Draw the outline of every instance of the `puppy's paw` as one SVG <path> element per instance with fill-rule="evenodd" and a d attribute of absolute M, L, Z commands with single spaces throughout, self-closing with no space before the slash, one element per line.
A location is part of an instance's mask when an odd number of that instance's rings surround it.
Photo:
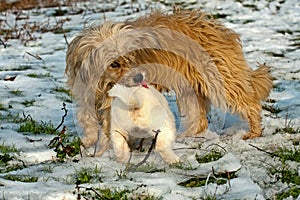
<path fill-rule="evenodd" d="M 121 85 L 117 83 L 117 84 L 114 85 L 108 92 L 108 96 L 112 97 L 116 97 L 123 92 L 124 92 L 124 86 Z"/>
<path fill-rule="evenodd" d="M 179 157 L 177 156 L 174 157 L 166 160 L 164 161 L 169 164 L 174 164 L 182 162 L 181 161 Z"/>
<path fill-rule="evenodd" d="M 130 153 L 125 153 L 122 155 L 116 155 L 116 160 L 121 163 L 128 163 L 130 160 Z"/>

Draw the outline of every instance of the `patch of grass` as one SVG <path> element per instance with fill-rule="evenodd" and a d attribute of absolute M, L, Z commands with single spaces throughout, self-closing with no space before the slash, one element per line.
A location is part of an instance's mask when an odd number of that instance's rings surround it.
<path fill-rule="evenodd" d="M 21 123 L 32 120 L 31 116 L 29 115 L 26 116 L 23 112 L 23 117 L 19 117 L 21 116 L 18 114 L 14 114 L 10 112 L 9 112 L 5 114 L 1 114 L 0 112 L 0 121 L 4 121 L 14 123 Z"/>
<path fill-rule="evenodd" d="M 97 166 L 93 169 L 94 168 L 82 168 L 76 172 L 75 178 L 77 183 L 82 184 L 87 183 L 98 182 L 102 182 L 100 174 L 101 172 L 101 168 L 100 168 L 96 165 Z"/>
<path fill-rule="evenodd" d="M 279 133 L 283 133 L 296 134 L 300 133 L 300 128 L 298 127 L 299 128 L 295 128 L 289 123 L 287 124 L 286 124 L 284 128 L 276 128 L 274 133 L 273 134 Z"/>
<path fill-rule="evenodd" d="M 27 74 L 28 77 L 33 78 L 48 78 L 53 77 L 49 72 L 47 73 L 41 74 L 31 73 Z"/>
<path fill-rule="evenodd" d="M 197 163 L 207 163 L 211 162 L 216 161 L 223 157 L 223 153 L 221 151 L 213 149 L 212 151 L 206 154 L 201 156 L 201 155 L 196 154 L 195 156 L 197 161 L 199 162 Z"/>
<path fill-rule="evenodd" d="M 17 68 L 14 68 L 7 70 L 4 71 L 23 71 L 32 69 L 32 66 L 30 65 L 21 65 Z"/>
<path fill-rule="evenodd" d="M 205 186 L 207 180 L 206 178 L 202 178 L 194 177 L 192 178 L 191 178 L 185 181 L 178 183 L 178 185 L 186 187 L 198 187 Z M 214 183 L 215 180 L 211 178 L 209 178 L 208 183 Z"/>
<path fill-rule="evenodd" d="M 13 146 L 8 146 L 4 144 L 4 141 L 0 146 L 0 172 L 4 172 L 8 170 L 6 169 L 9 168 L 9 164 L 8 163 L 13 160 L 14 160 L 14 156 L 10 154 L 13 153 L 17 153 L 18 151 L 13 144 Z"/>
<path fill-rule="evenodd" d="M 0 103 L 0 110 L 6 111 L 7 109 L 4 105 Z"/>
<path fill-rule="evenodd" d="M 26 100 L 21 103 L 21 104 L 27 107 L 33 106 L 35 102 L 35 100 Z"/>
<path fill-rule="evenodd" d="M 38 177 L 27 175 L 15 175 L 7 174 L 9 175 L 5 175 L 3 178 L 8 180 L 22 182 L 36 182 L 38 181 Z"/>
<path fill-rule="evenodd" d="M 275 154 L 284 161 L 290 160 L 291 161 L 299 162 L 300 164 L 300 152 L 299 147 L 294 147 L 293 149 L 289 149 L 285 147 L 281 147 L 277 149 L 274 153 Z"/>
<path fill-rule="evenodd" d="M 72 103 L 73 102 L 71 98 L 62 96 L 56 96 L 57 98 L 66 103 Z"/>
<path fill-rule="evenodd" d="M 54 32 L 54 34 L 63 34 L 71 32 L 71 29 L 57 28 Z"/>
<path fill-rule="evenodd" d="M 226 184 L 229 179 L 232 179 L 237 177 L 236 174 L 236 172 L 230 172 L 226 173 L 214 174 L 213 176 L 205 177 L 193 177 L 185 181 L 178 183 L 178 185 L 186 187 L 199 187 L 207 185 L 205 184 L 216 183 L 217 185 L 221 185 Z"/>
<path fill-rule="evenodd" d="M 276 195 L 276 200 L 290 199 L 289 198 L 289 197 L 293 197 L 293 199 L 296 199 L 300 194 L 300 188 L 295 186 L 294 186 L 290 188 L 286 191 L 280 193 Z"/>
<path fill-rule="evenodd" d="M 64 93 L 68 95 L 69 96 L 71 96 L 70 90 L 65 88 L 66 87 L 60 87 L 58 86 L 54 88 L 53 91 L 55 92 Z"/>
<path fill-rule="evenodd" d="M 184 170 L 194 170 L 194 169 L 191 164 L 190 162 L 178 162 L 171 165 L 171 167 L 173 167 Z"/>
<path fill-rule="evenodd" d="M 9 91 L 9 93 L 14 95 L 17 96 L 23 96 L 22 93 L 24 92 L 18 89 L 16 89 L 14 90 Z"/>
<path fill-rule="evenodd" d="M 286 114 L 284 127 L 282 128 L 276 128 L 274 133 L 273 134 L 279 133 L 282 132 L 291 134 L 295 134 L 300 133 L 300 127 L 295 128 L 293 122 L 293 120 L 291 119 L 289 119 L 289 113 L 287 112 Z"/>
<path fill-rule="evenodd" d="M 300 133 L 300 128 L 296 128 L 296 129 L 292 127 L 287 127 L 283 128 L 276 128 L 274 134 L 281 132 L 283 132 L 291 134 L 295 134 Z"/>
<path fill-rule="evenodd" d="M 297 170 L 290 166 L 287 161 L 291 161 L 295 162 L 300 163 L 300 154 L 299 147 L 294 147 L 293 149 L 289 149 L 285 147 L 280 147 L 275 151 L 273 152 L 274 156 L 275 156 L 280 159 L 281 164 L 277 166 L 273 166 L 269 168 L 270 173 L 278 180 L 279 180 L 284 183 L 291 184 L 300 185 L 300 177 Z"/>
<path fill-rule="evenodd" d="M 116 170 L 116 172 L 115 173 L 119 180 L 120 179 L 126 179 L 127 177 L 127 171 L 125 170 L 119 169 L 121 170 Z"/>
<path fill-rule="evenodd" d="M 0 155 L 0 173 L 6 173 L 10 171 L 14 171 L 22 169 L 27 167 L 24 162 L 21 161 L 15 158 L 15 156 L 8 154 L 2 154 L 4 155 Z"/>
<path fill-rule="evenodd" d="M 99 200 L 108 199 L 113 200 L 111 199 L 122 200 L 137 200 L 135 199 L 142 200 L 160 200 L 163 199 L 159 197 L 155 197 L 146 193 L 141 194 L 139 193 L 135 193 L 135 191 L 134 190 L 124 189 L 120 190 L 116 189 L 104 188 L 90 188 L 78 186 L 76 186 L 77 190 L 77 196 L 81 199 L 94 199 Z"/>
<path fill-rule="evenodd" d="M 55 133 L 55 128 L 51 122 L 52 121 L 47 122 L 43 122 L 43 121 L 38 122 L 32 119 L 33 120 L 26 121 L 23 125 L 22 123 L 17 131 L 20 132 L 26 132 L 36 134 L 40 134 L 44 133 L 47 134 L 51 134 Z"/>
<path fill-rule="evenodd" d="M 295 169 L 293 169 L 285 163 L 281 163 L 283 164 L 280 166 L 270 168 L 270 173 L 275 177 L 277 181 L 281 181 L 282 183 L 293 184 L 300 185 L 300 176 L 298 175 L 298 171 Z"/>
<path fill-rule="evenodd" d="M 45 165 L 43 168 L 43 170 L 44 172 L 53 173 L 53 170 L 54 166 L 49 165 Z"/>
<path fill-rule="evenodd" d="M 72 103 L 71 94 L 70 90 L 65 88 L 66 87 L 58 87 L 58 86 L 52 89 L 53 92 L 62 93 L 68 95 L 68 97 L 64 96 L 65 95 L 61 96 L 57 96 L 57 98 L 61 99 L 63 102 Z"/>
<path fill-rule="evenodd" d="M 10 146 L 8 146 L 4 144 L 4 141 L 1 145 L 0 143 L 0 152 L 5 154 L 6 153 L 15 153 L 19 152 L 15 146 L 16 145 Z"/>
<path fill-rule="evenodd" d="M 6 166 L 9 161 L 13 160 L 13 157 L 10 155 L 6 153 L 2 154 L 4 155 L 0 154 L 0 166 Z"/>
<path fill-rule="evenodd" d="M 161 172 L 165 172 L 165 168 L 158 168 L 157 166 L 149 164 L 149 163 L 142 165 L 136 168 L 137 167 L 133 167 L 129 165 L 126 169 L 126 171 L 131 172 L 137 172 L 152 173 Z"/>

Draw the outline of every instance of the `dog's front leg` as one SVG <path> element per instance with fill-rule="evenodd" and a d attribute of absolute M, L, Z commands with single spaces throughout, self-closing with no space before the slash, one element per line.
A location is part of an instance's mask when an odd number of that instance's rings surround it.
<path fill-rule="evenodd" d="M 125 136 L 128 134 L 125 134 L 118 130 L 112 130 L 111 136 L 112 146 L 113 144 L 114 153 L 118 162 L 126 163 L 129 161 L 130 155 L 130 149 L 127 142 L 128 138 Z"/>

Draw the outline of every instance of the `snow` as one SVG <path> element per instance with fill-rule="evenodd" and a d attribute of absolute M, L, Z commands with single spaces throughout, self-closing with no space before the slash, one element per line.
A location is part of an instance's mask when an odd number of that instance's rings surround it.
<path fill-rule="evenodd" d="M 192 0 L 182 2 L 186 8 L 196 9 L 200 8 L 204 11 L 226 15 L 221 21 L 228 27 L 233 29 L 240 34 L 244 48 L 245 55 L 251 67 L 255 68 L 257 62 L 266 63 L 272 66 L 272 73 L 276 79 L 274 81 L 276 87 L 272 91 L 269 98 L 276 101 L 268 104 L 283 111 L 275 115 L 267 111 L 262 112 L 264 132 L 262 137 L 246 141 L 241 140 L 242 135 L 247 131 L 247 124 L 235 116 L 213 109 L 210 115 L 210 128 L 198 139 L 184 138 L 178 141 L 175 146 L 176 152 L 193 169 L 181 169 L 165 165 L 157 154 L 152 154 L 146 163 L 166 170 L 152 173 L 138 172 L 128 172 L 125 178 L 119 178 L 115 173 L 125 169 L 125 165 L 115 161 L 112 150 L 108 151 L 101 157 L 75 157 L 80 161 L 76 162 L 69 160 L 64 163 L 55 162 L 55 152 L 47 146 L 54 135 L 22 133 L 16 132 L 20 124 L 4 120 L 0 121 L 0 143 L 10 146 L 14 145 L 20 152 L 14 154 L 20 162 L 26 163 L 26 168 L 0 174 L 0 198 L 17 200 L 24 199 L 77 199 L 73 177 L 77 170 L 86 167 L 95 168 L 96 165 L 102 169 L 100 174 L 102 181 L 85 185 L 104 188 L 119 189 L 125 188 L 134 189 L 136 194 L 147 194 L 166 199 L 201 199 L 214 196 L 218 199 L 273 199 L 275 193 L 288 187 L 288 185 L 277 181 L 268 172 L 268 167 L 277 164 L 276 159 L 250 146 L 251 144 L 271 152 L 279 147 L 292 148 L 293 141 L 300 141 L 300 134 L 274 133 L 276 128 L 282 128 L 286 125 L 286 116 L 293 126 L 299 129 L 300 119 L 300 51 L 299 47 L 300 21 L 300 3 L 296 0 L 254 1 L 250 0 L 242 1 Z M 34 32 L 37 41 L 30 41 L 24 46 L 20 40 L 12 39 L 7 41 L 7 49 L 0 45 L 0 104 L 6 106 L 7 110 L 0 110 L 0 114 L 29 114 L 33 119 L 46 122 L 50 121 L 56 125 L 61 122 L 63 97 L 69 96 L 53 91 L 55 87 L 65 87 L 66 78 L 64 74 L 66 51 L 67 47 L 63 34 Z M 135 18 L 149 12 L 154 9 L 160 9 L 167 13 L 172 11 L 172 1 L 156 1 L 138 0 L 132 3 L 133 10 L 129 1 L 117 7 L 115 1 L 107 4 L 99 0 L 60 8 L 73 14 L 59 17 L 51 16 L 57 8 L 37 9 L 23 11 L 23 15 L 28 15 L 30 22 L 34 21 L 45 26 L 53 27 L 58 19 L 71 18 L 64 24 L 64 28 L 72 30 L 66 34 L 68 41 L 84 28 L 94 24 L 101 24 L 105 19 L 119 21 Z M 212 176 L 212 168 L 217 172 L 228 172 L 237 171 L 237 178 L 231 179 L 227 184 L 219 185 L 212 183 L 205 186 L 191 188 L 183 187 L 177 184 L 194 176 Z M 199 165 L 195 158 L 196 153 L 201 155 L 218 145 L 225 149 L 224 156 L 219 160 Z M 68 115 L 64 122 L 69 132 L 78 136 L 82 136 L 82 130 L 77 124 L 75 116 L 76 105 L 67 102 Z M 11 181 L 4 178 L 8 174 L 30 175 L 38 177 L 38 182 L 28 183 L 17 181 Z M 0 20 L 5 20 L 12 25 L 16 16 L 12 11 L 0 13 Z M 48 73 L 51 75 L 38 78 L 27 77 L 32 73 L 44 75 Z M 25 107 L 22 103 L 26 100 L 35 100 L 32 106 Z M 134 154 L 133 162 L 139 162 L 144 155 Z M 15 90 L 22 90 L 22 95 L 18 96 L 9 92 Z M 15 81 L 4 81 L 5 77 L 16 76 Z M 116 7 L 114 11 L 100 12 L 102 9 Z M 29 54 L 38 55 L 43 59 L 39 61 Z M 170 100 L 171 108 L 176 112 L 174 101 Z M 20 20 L 17 25 L 21 26 L 27 20 Z M 201 143 L 201 149 L 190 149 L 190 147 L 196 147 Z M 300 170 L 299 163 L 293 163 L 296 168 Z M 85 10 L 81 13 L 75 14 L 81 9 Z M 51 168 L 51 173 L 44 169 Z M 138 7 L 140 12 L 134 12 Z M 24 70 L 14 70 L 22 67 Z"/>

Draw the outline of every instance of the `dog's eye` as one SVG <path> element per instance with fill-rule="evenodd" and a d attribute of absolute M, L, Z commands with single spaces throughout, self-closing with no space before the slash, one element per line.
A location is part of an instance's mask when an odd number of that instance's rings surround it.
<path fill-rule="evenodd" d="M 120 63 L 119 63 L 115 61 L 110 65 L 112 68 L 120 68 L 121 67 Z"/>

